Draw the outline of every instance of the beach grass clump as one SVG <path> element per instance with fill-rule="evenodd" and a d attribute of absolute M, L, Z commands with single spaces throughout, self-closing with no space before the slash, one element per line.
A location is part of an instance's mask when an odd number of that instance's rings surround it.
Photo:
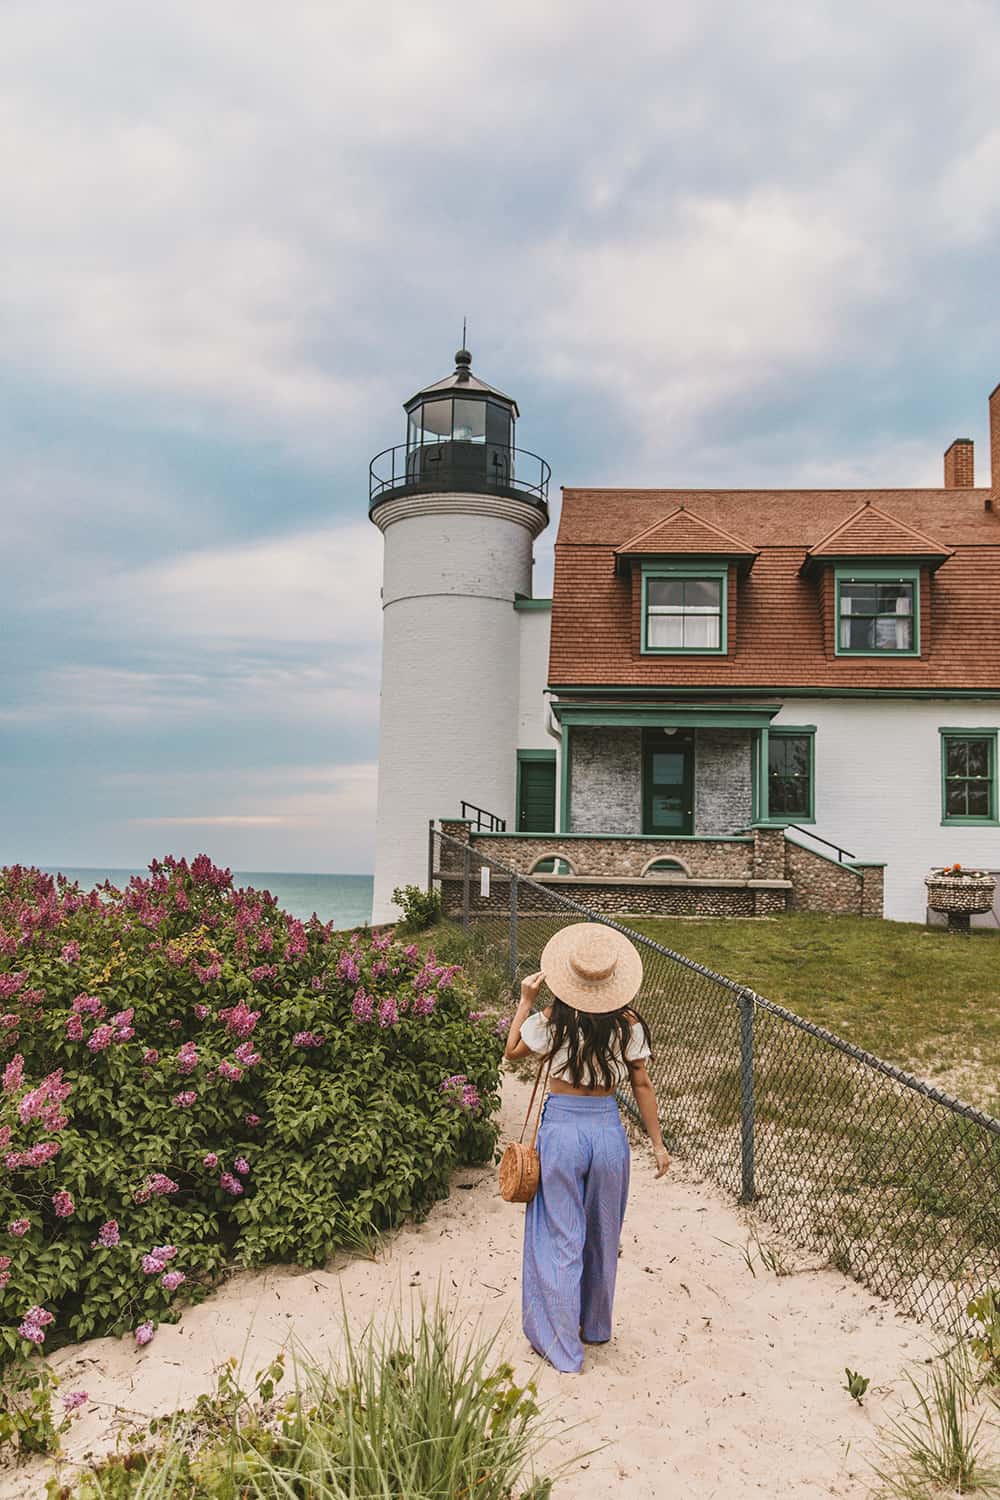
<path fill-rule="evenodd" d="M 326 1368 L 307 1358 L 294 1358 L 289 1372 L 281 1355 L 244 1390 L 234 1361 L 222 1369 L 214 1394 L 201 1398 L 195 1407 L 134 1436 L 128 1450 L 99 1462 L 73 1485 L 52 1480 L 47 1491 L 52 1500 L 237 1500 L 246 1495 L 268 1500 L 323 1496 L 323 1500 L 429 1500 L 433 1497 L 473 1497 L 477 1500 L 547 1500 L 552 1480 L 531 1475 L 532 1460 L 547 1435 L 533 1382 L 517 1384 L 512 1366 L 497 1358 L 497 1335 L 458 1321 L 441 1302 L 392 1316 L 380 1331 L 370 1327 L 356 1340 L 345 1327 L 345 1354 L 339 1369 Z"/>
<path fill-rule="evenodd" d="M 176 1321 L 179 1302 L 202 1294 L 227 1267 L 282 1260 L 315 1265 L 412 1215 L 420 1216 L 443 1194 L 454 1167 L 491 1159 L 503 1040 L 461 968 L 388 933 L 338 934 L 315 918 L 304 923 L 282 911 L 267 892 L 234 889 L 230 874 L 204 857 L 153 862 L 149 876 L 84 892 L 75 884 L 18 866 L 0 872 L 0 1362 L 98 1334 L 130 1333 L 142 1348 L 161 1320 Z"/>
<path fill-rule="evenodd" d="M 933 1500 L 944 1495 L 1000 1496 L 1000 1441 L 996 1421 L 996 1402 L 987 1394 L 975 1366 L 974 1356 L 967 1341 L 960 1341 L 942 1351 L 933 1359 L 925 1378 L 919 1380 L 906 1373 L 912 1398 L 903 1413 L 891 1420 L 883 1435 L 878 1460 L 872 1465 L 881 1484 L 879 1495 L 897 1500 Z"/>

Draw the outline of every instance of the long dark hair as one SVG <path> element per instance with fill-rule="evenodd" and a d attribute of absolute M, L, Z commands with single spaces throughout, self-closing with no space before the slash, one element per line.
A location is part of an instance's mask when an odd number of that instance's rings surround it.
<path fill-rule="evenodd" d="M 651 1047 L 651 1037 L 648 1024 L 632 1004 L 610 1012 L 595 1014 L 581 1012 L 555 997 L 550 1013 L 551 1045 L 546 1056 L 551 1059 L 565 1044 L 568 1054 L 567 1073 L 574 1087 L 593 1086 L 614 1089 L 622 1080 L 614 1067 L 615 1053 L 624 1061 L 633 1023 L 640 1023 L 646 1044 Z"/>

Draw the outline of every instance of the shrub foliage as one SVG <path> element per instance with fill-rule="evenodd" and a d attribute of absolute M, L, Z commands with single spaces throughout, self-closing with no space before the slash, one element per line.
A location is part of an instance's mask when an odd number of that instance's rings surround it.
<path fill-rule="evenodd" d="M 291 1259 L 309 1265 L 431 1206 L 458 1163 L 488 1160 L 496 1140 L 489 1117 L 497 1101 L 501 1043 L 492 1017 L 470 1009 L 470 991 L 462 971 L 386 934 L 337 934 L 314 918 L 304 924 L 281 910 L 269 893 L 234 889 L 230 874 L 202 855 L 190 863 L 167 858 L 120 890 L 109 885 L 91 891 L 19 866 L 0 872 L 0 1361 L 88 1336 L 131 1330 L 142 1345 L 160 1320 L 176 1320 L 178 1301 L 202 1292 L 227 1265 Z"/>

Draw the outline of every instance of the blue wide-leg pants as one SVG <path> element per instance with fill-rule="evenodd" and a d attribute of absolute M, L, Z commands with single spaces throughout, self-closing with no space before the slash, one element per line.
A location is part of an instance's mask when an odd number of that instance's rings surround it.
<path fill-rule="evenodd" d="M 614 1097 L 555 1094 L 546 1100 L 537 1139 L 541 1165 L 540 1186 L 526 1208 L 522 1290 L 522 1325 L 528 1341 L 560 1371 L 574 1373 L 582 1369 L 584 1340 L 595 1344 L 610 1339 L 620 1237 L 629 1189 L 630 1150 Z"/>

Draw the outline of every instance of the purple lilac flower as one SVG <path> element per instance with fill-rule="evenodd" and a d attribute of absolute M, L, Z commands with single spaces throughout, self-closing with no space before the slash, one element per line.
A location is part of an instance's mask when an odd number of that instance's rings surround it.
<path fill-rule="evenodd" d="M 72 1392 L 67 1393 L 60 1398 L 64 1409 L 68 1413 L 77 1410 L 89 1400 L 87 1391 L 77 1390 Z"/>
<path fill-rule="evenodd" d="M 170 1293 L 187 1280 L 185 1273 L 175 1270 L 164 1274 L 161 1278 L 161 1285 Z"/>
<path fill-rule="evenodd" d="M 336 967 L 337 978 L 356 985 L 360 977 L 360 967 L 355 955 L 345 950 L 341 954 Z"/>
<path fill-rule="evenodd" d="M 219 1184 L 221 1188 L 232 1196 L 239 1196 L 243 1194 L 244 1188 L 242 1183 L 239 1179 L 228 1172 L 223 1172 L 220 1177 Z"/>
<path fill-rule="evenodd" d="M 412 1009 L 412 1013 L 417 1016 L 426 1016 L 432 1013 L 436 1004 L 436 996 L 432 993 L 423 993 L 417 995 L 413 1002 Z"/>
<path fill-rule="evenodd" d="M 0 999 L 7 999 L 18 993 L 24 984 L 27 976 L 23 973 L 1 973 L 0 978 Z"/>
<path fill-rule="evenodd" d="M 210 1007 L 202 1003 L 197 1003 L 193 1006 L 195 1015 L 198 1020 L 205 1020 L 211 1013 Z"/>
<path fill-rule="evenodd" d="M 159 1060 L 159 1054 L 157 1049 L 153 1048 L 148 1048 L 143 1052 L 142 1059 L 143 1066 L 153 1066 L 157 1064 Z"/>
<path fill-rule="evenodd" d="M 44 1330 L 35 1324 L 24 1321 L 18 1326 L 18 1332 L 22 1338 L 25 1338 L 36 1345 L 40 1345 L 44 1342 L 45 1336 Z"/>
<path fill-rule="evenodd" d="M 379 1006 L 378 1015 L 378 1023 L 381 1028 L 386 1029 L 397 1025 L 399 1021 L 399 1015 L 396 1000 L 392 997 L 386 997 Z"/>
<path fill-rule="evenodd" d="M 385 959 L 380 959 L 373 962 L 371 969 L 371 975 L 373 979 L 381 978 L 388 974 L 389 966 Z"/>
<path fill-rule="evenodd" d="M 178 1072 L 184 1076 L 194 1071 L 198 1063 L 198 1055 L 196 1045 L 192 1040 L 182 1045 L 178 1052 L 176 1064 Z"/>
<path fill-rule="evenodd" d="M 92 1248 L 112 1248 L 120 1244 L 120 1232 L 117 1220 L 112 1219 L 104 1223 L 99 1230 L 96 1240 L 92 1242 Z"/>
<path fill-rule="evenodd" d="M 250 1010 L 244 1002 L 240 1001 L 237 1005 L 220 1011 L 219 1018 L 228 1029 L 241 1038 L 248 1038 L 255 1028 L 261 1012 Z"/>
<path fill-rule="evenodd" d="M 173 1096 L 171 1101 L 175 1108 L 190 1108 L 196 1101 L 198 1096 L 196 1091 L 192 1090 L 182 1090 Z"/>
<path fill-rule="evenodd" d="M 95 1053 L 105 1050 L 112 1042 L 114 1035 L 114 1028 L 107 1024 L 101 1024 L 96 1027 L 87 1042 L 87 1049 Z"/>
<path fill-rule="evenodd" d="M 60 955 L 63 961 L 70 963 L 78 961 L 80 956 L 80 950 L 79 943 L 75 940 L 66 944 L 62 949 Z"/>
<path fill-rule="evenodd" d="M 213 1152 L 208 1152 L 203 1159 L 203 1165 L 208 1169 L 214 1169 L 218 1164 L 219 1158 L 217 1154 Z"/>
<path fill-rule="evenodd" d="M 7 1093 L 11 1093 L 17 1090 L 22 1084 L 24 1063 L 23 1056 L 19 1053 L 14 1055 L 5 1067 L 3 1074 L 3 1090 Z"/>
<path fill-rule="evenodd" d="M 245 1116 L 245 1122 L 247 1126 L 253 1128 L 257 1126 L 261 1123 L 261 1116 L 251 1113 Z"/>
<path fill-rule="evenodd" d="M 240 1156 L 235 1159 L 234 1164 L 234 1171 L 241 1176 L 249 1175 L 250 1170 L 250 1166 L 245 1157 Z"/>
<path fill-rule="evenodd" d="M 366 993 L 363 987 L 360 987 L 354 997 L 352 1004 L 352 1015 L 356 1021 L 366 1023 L 372 1020 L 374 1012 L 374 999 Z"/>
<path fill-rule="evenodd" d="M 56 1216 L 62 1218 L 71 1217 L 75 1212 L 75 1206 L 72 1196 L 68 1191 L 60 1190 L 53 1195 L 52 1202 Z"/>
<path fill-rule="evenodd" d="M 293 1045 L 304 1049 L 317 1048 L 322 1046 L 325 1041 L 325 1035 L 308 1031 L 301 1031 L 294 1034 L 293 1039 Z"/>
<path fill-rule="evenodd" d="M 250 971 L 250 977 L 256 984 L 266 980 L 273 980 L 277 978 L 278 974 L 278 969 L 276 965 L 261 964 Z"/>
<path fill-rule="evenodd" d="M 461 1101 L 463 1107 L 471 1112 L 477 1111 L 480 1107 L 481 1102 L 479 1093 L 475 1086 L 471 1084 L 466 1084 L 462 1090 Z"/>
<path fill-rule="evenodd" d="M 153 1337 L 155 1331 L 153 1323 L 149 1320 L 139 1325 L 134 1332 L 135 1341 L 138 1346 L 143 1347 L 149 1344 Z"/>
<path fill-rule="evenodd" d="M 261 1060 L 261 1054 L 253 1050 L 253 1044 L 248 1041 L 243 1043 L 235 1049 L 234 1056 L 239 1064 L 245 1068 L 250 1068 L 258 1064 Z"/>
<path fill-rule="evenodd" d="M 8 1230 L 9 1234 L 15 1237 L 23 1237 L 30 1230 L 31 1224 L 30 1219 L 26 1218 L 21 1218 L 8 1223 Z"/>
<path fill-rule="evenodd" d="M 218 1063 L 217 1072 L 218 1076 L 230 1082 L 239 1082 L 243 1076 L 243 1070 L 238 1065 L 224 1059 Z"/>
<path fill-rule="evenodd" d="M 83 1039 L 83 1024 L 80 1016 L 74 1014 L 67 1017 L 65 1029 L 68 1040 L 75 1041 L 79 1041 Z"/>

